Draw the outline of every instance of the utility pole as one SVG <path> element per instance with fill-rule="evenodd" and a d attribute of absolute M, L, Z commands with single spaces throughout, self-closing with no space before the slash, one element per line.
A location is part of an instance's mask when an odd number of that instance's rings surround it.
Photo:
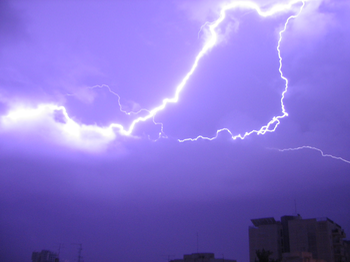
<path fill-rule="evenodd" d="M 83 262 L 81 254 L 82 252 L 82 244 L 80 243 L 74 243 L 71 245 L 78 245 L 79 246 L 78 249 L 78 257 L 77 262 Z"/>
<path fill-rule="evenodd" d="M 61 248 L 64 248 L 64 244 L 62 243 L 58 243 L 58 257 L 60 257 L 60 254 Z"/>

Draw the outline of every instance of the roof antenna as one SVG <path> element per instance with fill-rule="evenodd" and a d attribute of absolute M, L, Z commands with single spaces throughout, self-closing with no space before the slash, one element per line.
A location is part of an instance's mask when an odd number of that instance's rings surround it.
<path fill-rule="evenodd" d="M 83 262 L 81 254 L 82 252 L 82 244 L 80 243 L 72 243 L 72 245 L 78 245 L 79 246 L 78 249 L 78 257 L 77 262 Z"/>
<path fill-rule="evenodd" d="M 58 258 L 60 256 L 61 248 L 64 248 L 64 244 L 62 243 L 58 243 Z"/>

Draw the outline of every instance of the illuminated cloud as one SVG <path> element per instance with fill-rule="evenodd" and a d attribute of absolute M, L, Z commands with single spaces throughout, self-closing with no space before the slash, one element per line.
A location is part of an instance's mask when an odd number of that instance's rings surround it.
<path fill-rule="evenodd" d="M 17 106 L 11 109 L 7 114 L 2 116 L 0 120 L 1 126 L 1 133 L 6 134 L 10 134 L 16 136 L 24 136 L 29 140 L 34 138 L 39 140 L 43 140 L 47 143 L 52 143 L 86 151 L 93 152 L 104 150 L 111 141 L 115 140 L 116 135 L 111 128 L 106 128 L 93 125 L 87 125 L 79 123 L 69 117 L 64 107 L 51 104 L 40 104 L 36 107 Z"/>
<path fill-rule="evenodd" d="M 153 119 L 158 113 L 166 109 L 169 104 L 173 104 L 179 101 L 181 93 L 186 87 L 187 83 L 196 70 L 202 58 L 210 52 L 212 48 L 224 41 L 228 34 L 238 30 L 238 22 L 236 21 L 227 23 L 222 30 L 222 25 L 228 18 L 230 11 L 238 9 L 245 12 L 252 11 L 257 13 L 263 17 L 275 16 L 281 13 L 286 13 L 292 10 L 297 14 L 289 16 L 284 25 L 284 27 L 279 33 L 279 39 L 277 47 L 278 54 L 280 61 L 280 65 L 279 69 L 281 77 L 285 82 L 285 88 L 282 93 L 281 104 L 282 114 L 274 116 L 267 124 L 256 130 L 247 131 L 243 134 L 234 135 L 228 128 L 224 127 L 216 131 L 216 136 L 211 138 L 200 136 L 194 139 L 183 139 L 178 141 L 192 141 L 200 138 L 212 140 L 216 138 L 218 134 L 224 131 L 229 133 L 233 139 L 239 138 L 243 139 L 251 134 L 264 134 L 267 132 L 274 132 L 279 124 L 281 119 L 287 116 L 284 107 L 283 100 L 288 88 L 288 79 L 282 74 L 282 60 L 280 52 L 280 45 L 282 38 L 282 34 L 287 30 L 287 26 L 290 20 L 296 18 L 302 10 L 305 4 L 305 1 L 295 0 L 290 2 L 273 4 L 267 8 L 261 8 L 258 3 L 247 1 L 235 1 L 220 3 L 218 16 L 214 21 L 206 23 L 202 28 L 204 35 L 204 42 L 203 46 L 196 56 L 192 65 L 175 89 L 175 94 L 171 97 L 162 99 L 161 103 L 151 109 L 144 111 L 146 113 L 141 115 L 136 114 L 135 118 L 128 126 L 120 124 L 116 122 L 104 127 L 75 122 L 68 114 L 66 107 L 48 103 L 46 104 L 40 104 L 36 107 L 13 106 L 7 115 L 3 115 L 1 124 L 4 131 L 8 131 L 17 129 L 21 132 L 37 132 L 48 137 L 58 143 L 93 151 L 102 149 L 109 143 L 117 138 L 115 132 L 123 136 L 132 136 L 135 128 L 140 123 L 153 120 L 154 125 L 158 123 Z M 95 97 L 92 91 L 93 88 L 78 88 L 72 94 L 80 100 L 86 103 L 92 103 Z M 118 97 L 119 110 L 129 115 L 129 112 L 123 110 L 120 100 L 120 96 L 112 91 L 108 86 L 101 85 L 96 87 L 107 87 L 110 93 Z M 215 10 L 214 6 L 208 2 L 208 5 L 203 5 L 205 10 Z M 79 78 L 82 73 L 73 69 L 74 78 Z M 162 131 L 162 125 L 160 125 L 160 135 L 163 136 Z M 90 70 L 82 70 L 84 75 Z M 65 83 L 59 80 L 60 84 Z M 73 89 L 66 85 L 68 89 Z M 41 130 L 45 130 L 43 134 Z M 297 8 L 294 6 L 298 4 Z"/>
<path fill-rule="evenodd" d="M 42 102 L 38 101 L 37 106 L 24 106 L 19 103 L 8 102 L 10 110 L 1 117 L 1 131 L 6 132 L 27 132 L 45 137 L 46 140 L 71 147 L 89 151 L 100 151 L 105 149 L 111 142 L 116 140 L 120 137 L 134 137 L 134 129 L 143 122 L 150 122 L 159 128 L 159 137 L 167 137 L 163 132 L 163 125 L 154 118 L 162 111 L 165 111 L 169 104 L 175 104 L 179 101 L 183 91 L 186 87 L 187 83 L 195 72 L 202 58 L 206 55 L 216 46 L 223 42 L 228 41 L 228 37 L 239 30 L 240 19 L 249 12 L 253 12 L 265 18 L 284 15 L 284 26 L 278 30 L 278 40 L 276 44 L 279 61 L 279 71 L 281 79 L 285 82 L 284 87 L 281 92 L 281 112 L 274 116 L 262 126 L 252 130 L 248 130 L 241 134 L 233 134 L 226 126 L 217 130 L 215 136 L 207 137 L 200 135 L 194 138 L 180 138 L 180 142 L 202 139 L 215 140 L 220 132 L 227 132 L 234 140 L 238 138 L 243 139 L 252 134 L 264 134 L 268 132 L 274 132 L 282 119 L 288 115 L 284 106 L 284 97 L 288 90 L 288 80 L 282 71 L 282 57 L 280 47 L 284 33 L 288 31 L 290 26 L 293 30 L 291 34 L 302 34 L 308 30 L 301 26 L 305 24 L 316 24 L 320 26 L 312 31 L 314 35 L 321 35 L 333 20 L 332 15 L 319 13 L 320 6 L 324 2 L 316 0 L 311 1 L 292 0 L 294 1 L 225 1 L 219 3 L 215 1 L 195 2 L 183 2 L 180 8 L 193 11 L 191 19 L 206 21 L 201 28 L 200 33 L 204 40 L 203 46 L 195 57 L 192 65 L 176 87 L 172 96 L 163 98 L 160 103 L 152 108 L 142 110 L 139 104 L 130 100 L 124 104 L 119 95 L 106 85 L 98 85 L 90 87 L 78 83 L 83 79 L 88 78 L 90 73 L 95 77 L 103 75 L 100 70 L 92 66 L 85 65 L 83 61 L 76 59 L 65 68 L 64 63 L 65 59 L 55 55 L 58 65 L 62 65 L 62 71 L 54 77 L 57 82 L 50 80 L 50 86 L 58 88 L 50 91 L 56 102 Z M 75 120 L 74 114 L 68 113 L 67 100 L 70 95 L 83 103 L 93 105 L 98 95 L 95 91 L 96 87 L 107 89 L 111 96 L 116 96 L 120 112 L 133 117 L 129 124 L 122 124 L 115 118 L 107 124 L 89 124 L 82 121 Z M 236 18 L 233 14 L 237 9 L 241 17 Z M 59 85 L 63 91 L 69 91 L 65 94 L 59 93 Z M 33 83 L 33 79 L 22 83 Z M 66 75 L 60 79 L 61 74 Z"/>
<path fill-rule="evenodd" d="M 291 46 L 297 46 L 298 41 L 303 43 L 303 48 L 312 48 L 312 45 L 316 43 L 326 36 L 327 32 L 337 25 L 337 21 L 334 13 L 327 11 L 322 11 L 323 7 L 329 5 L 329 1 L 319 0 L 308 0 L 303 12 L 297 20 L 293 24 L 286 34 L 289 40 L 286 44 L 287 51 Z"/>

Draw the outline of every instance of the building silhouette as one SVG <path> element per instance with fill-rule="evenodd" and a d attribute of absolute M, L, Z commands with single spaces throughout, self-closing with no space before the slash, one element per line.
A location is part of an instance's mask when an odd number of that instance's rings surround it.
<path fill-rule="evenodd" d="M 183 259 L 178 259 L 170 260 L 170 262 L 236 262 L 236 260 L 232 260 L 223 258 L 215 258 L 214 253 L 192 253 L 194 254 L 184 255 Z"/>
<path fill-rule="evenodd" d="M 312 254 L 308 252 L 295 252 L 291 253 L 283 253 L 282 256 L 282 261 L 285 262 L 326 262 L 325 260 L 321 259 L 317 259 L 313 258 Z"/>
<path fill-rule="evenodd" d="M 264 249 L 272 252 L 270 258 L 279 261 L 294 262 L 301 261 L 350 262 L 348 241 L 343 240 L 346 236 L 342 227 L 328 218 L 324 218 L 318 219 L 314 218 L 310 219 L 304 219 L 299 215 L 296 216 L 282 216 L 280 221 L 276 221 L 273 217 L 254 219 L 251 220 L 254 226 L 249 227 L 249 244 L 250 262 L 255 262 L 256 258 L 256 251 Z"/>
<path fill-rule="evenodd" d="M 47 250 L 43 250 L 40 252 L 33 252 L 32 255 L 32 262 L 59 262 L 59 259 L 58 254 Z"/>

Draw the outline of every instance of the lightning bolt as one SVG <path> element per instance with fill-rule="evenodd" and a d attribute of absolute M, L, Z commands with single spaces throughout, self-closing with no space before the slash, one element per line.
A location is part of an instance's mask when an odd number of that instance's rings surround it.
<path fill-rule="evenodd" d="M 295 3 L 302 3 L 298 13 L 289 17 L 286 22 L 283 29 L 279 33 L 279 39 L 277 48 L 279 59 L 279 63 L 280 65 L 279 70 L 281 77 L 285 82 L 285 88 L 282 94 L 281 100 L 282 114 L 281 116 L 276 116 L 269 122 L 258 130 L 254 130 L 247 132 L 243 135 L 239 134 L 234 136 L 228 128 L 224 128 L 217 130 L 215 137 L 210 138 L 202 136 L 195 138 L 178 139 L 179 142 L 191 141 L 195 141 L 199 139 L 204 139 L 211 140 L 216 139 L 219 133 L 226 131 L 235 139 L 239 138 L 244 139 L 245 137 L 254 133 L 260 134 L 264 134 L 267 132 L 274 132 L 280 123 L 280 119 L 288 116 L 283 103 L 284 97 L 288 89 L 288 79 L 283 75 L 282 68 L 282 59 L 280 50 L 280 46 L 282 39 L 282 35 L 286 30 L 290 20 L 298 17 L 305 5 L 305 1 L 295 0 L 285 4 L 277 4 L 268 10 L 264 12 L 256 3 L 247 1 L 239 1 L 226 4 L 221 9 L 219 18 L 215 22 L 210 23 L 209 28 L 210 35 L 202 48 L 196 57 L 194 62 L 191 68 L 176 88 L 175 95 L 171 98 L 165 98 L 160 105 L 150 110 L 148 115 L 136 118 L 131 124 L 128 129 L 124 129 L 120 124 L 111 124 L 112 129 L 114 127 L 118 128 L 120 133 L 124 135 L 130 135 L 132 132 L 136 124 L 143 122 L 151 118 L 154 119 L 157 113 L 165 109 L 168 103 L 177 103 L 179 99 L 180 94 L 185 87 L 188 81 L 195 71 L 198 66 L 200 59 L 210 51 L 218 42 L 218 34 L 216 30 L 225 19 L 227 11 L 235 9 L 242 9 L 255 10 L 261 17 L 267 17 L 290 10 Z M 274 128 L 270 129 L 271 125 Z"/>
<path fill-rule="evenodd" d="M 195 138 L 178 139 L 179 142 L 193 141 L 197 141 L 199 139 L 209 140 L 213 140 L 217 138 L 220 133 L 225 131 L 230 134 L 231 138 L 234 140 L 239 139 L 243 140 L 248 136 L 252 134 L 262 135 L 268 132 L 274 132 L 280 123 L 280 119 L 285 118 L 288 114 L 285 109 L 284 102 L 285 94 L 287 93 L 289 85 L 289 81 L 284 75 L 282 69 L 282 58 L 280 48 L 283 37 L 282 38 L 283 34 L 287 29 L 290 20 L 294 19 L 298 17 L 302 11 L 305 5 L 305 1 L 292 1 L 288 4 L 284 5 L 277 5 L 273 6 L 270 10 L 263 12 L 258 5 L 252 2 L 234 2 L 224 6 L 221 10 L 219 18 L 214 22 L 209 25 L 209 31 L 211 32 L 212 40 L 210 41 L 217 41 L 217 32 L 214 30 L 225 20 L 227 11 L 238 8 L 251 9 L 255 10 L 260 16 L 265 17 L 271 16 L 279 12 L 290 10 L 292 6 L 298 3 L 302 3 L 300 8 L 297 14 L 290 16 L 286 21 L 283 28 L 279 33 L 278 43 L 276 48 L 279 59 L 279 71 L 281 79 L 283 79 L 285 83 L 285 86 L 281 96 L 281 100 L 280 101 L 282 114 L 279 116 L 274 116 L 268 123 L 257 130 L 252 130 L 243 134 L 234 135 L 228 128 L 222 128 L 217 130 L 215 137 L 208 137 L 200 135 Z"/>
<path fill-rule="evenodd" d="M 286 4 L 274 4 L 271 8 L 264 10 L 257 4 L 251 1 L 233 1 L 222 5 L 219 17 L 215 21 L 205 23 L 201 29 L 206 25 L 209 33 L 204 43 L 202 48 L 196 56 L 190 69 L 175 89 L 173 97 L 163 99 L 159 105 L 150 110 L 142 109 L 136 112 L 129 112 L 123 109 L 120 100 L 120 96 L 114 92 L 106 85 L 99 85 L 91 88 L 99 88 L 106 87 L 110 92 L 118 97 L 119 110 L 123 113 L 129 115 L 138 115 L 127 128 L 119 123 L 112 123 L 108 126 L 103 127 L 83 125 L 78 123 L 69 116 L 65 107 L 52 104 L 40 104 L 36 109 L 30 108 L 25 108 L 20 106 L 11 111 L 0 119 L 2 124 L 7 124 L 12 123 L 19 119 L 24 119 L 34 117 L 41 114 L 43 110 L 47 110 L 49 114 L 57 110 L 61 112 L 66 120 L 62 129 L 66 135 L 77 137 L 86 129 L 93 130 L 99 135 L 104 136 L 110 140 L 117 134 L 123 136 L 134 137 L 132 134 L 136 126 L 140 123 L 152 119 L 153 123 L 162 126 L 158 138 L 165 137 L 162 123 L 155 122 L 155 116 L 161 111 L 165 109 L 168 104 L 173 104 L 178 102 L 181 94 L 190 78 L 196 70 L 201 59 L 214 47 L 218 44 L 218 29 L 226 17 L 228 11 L 239 9 L 256 11 L 261 17 L 269 17 L 281 13 L 290 11 L 294 5 L 301 4 L 298 12 L 294 15 L 289 16 L 285 23 L 283 28 L 279 33 L 279 37 L 277 45 L 277 52 L 279 59 L 279 69 L 280 77 L 284 80 L 285 84 L 280 101 L 282 114 L 274 117 L 265 125 L 257 130 L 252 130 L 243 134 L 234 135 L 228 128 L 223 128 L 216 131 L 216 135 L 212 137 L 199 136 L 195 138 L 178 139 L 179 142 L 194 141 L 201 139 L 212 140 L 217 138 L 220 133 L 225 131 L 229 133 L 234 140 L 239 138 L 243 139 L 252 134 L 262 135 L 268 132 L 274 132 L 280 123 L 280 120 L 289 115 L 285 110 L 284 101 L 284 97 L 288 90 L 288 80 L 284 75 L 282 71 L 282 58 L 280 49 L 283 33 L 285 32 L 290 21 L 298 17 L 304 8 L 306 0 L 293 0 Z"/>
<path fill-rule="evenodd" d="M 106 84 L 101 84 L 103 85 L 96 85 L 91 87 L 91 89 L 100 88 L 100 89 L 105 88 L 112 94 L 117 97 L 118 104 L 120 112 L 124 113 L 124 114 L 129 116 L 132 115 L 138 115 L 143 112 L 145 112 L 150 115 L 150 111 L 146 109 L 140 109 L 137 111 L 127 111 L 123 109 L 123 106 L 121 102 L 121 98 L 119 94 L 115 92 Z M 150 136 L 148 134 L 148 139 L 153 141 L 154 142 L 160 139 L 161 138 L 169 138 L 165 135 L 164 131 L 164 127 L 162 123 L 158 122 L 156 122 L 154 118 L 153 116 L 152 120 L 154 124 L 160 126 L 160 131 L 158 135 L 158 138 L 152 140 Z"/>
<path fill-rule="evenodd" d="M 100 89 L 105 88 L 112 94 L 117 97 L 118 104 L 120 112 L 124 113 L 126 115 L 137 115 L 141 113 L 141 112 L 145 112 L 149 114 L 150 113 L 149 110 L 145 109 L 141 109 L 137 111 L 127 111 L 123 109 L 123 106 L 121 102 L 121 98 L 120 95 L 115 92 L 106 84 L 101 84 L 103 85 L 97 85 L 90 87 L 91 89 L 100 88 Z"/>
<path fill-rule="evenodd" d="M 315 147 L 309 146 L 301 146 L 299 147 L 294 148 L 280 149 L 274 149 L 277 150 L 280 152 L 293 151 L 295 151 L 304 149 L 308 149 L 318 151 L 322 156 L 323 157 L 329 157 L 338 160 L 340 160 L 346 163 L 350 164 L 350 161 L 345 159 L 341 157 L 336 156 L 328 154 L 326 154 L 320 149 Z"/>

